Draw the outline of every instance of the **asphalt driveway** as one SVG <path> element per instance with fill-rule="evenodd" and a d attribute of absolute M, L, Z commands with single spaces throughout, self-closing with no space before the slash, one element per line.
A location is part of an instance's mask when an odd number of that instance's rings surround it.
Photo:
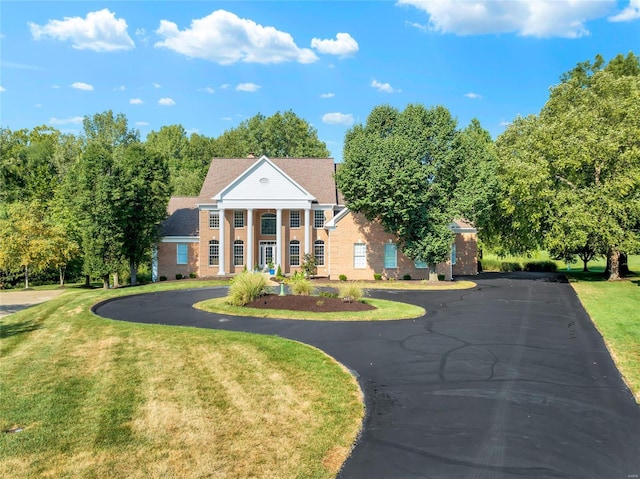
<path fill-rule="evenodd" d="M 428 311 L 421 319 L 372 323 L 303 321 L 223 317 L 190 308 L 195 302 L 225 294 L 225 289 L 181 291 L 127 297 L 98 305 L 96 314 L 121 320 L 273 334 L 307 343 L 322 349 L 357 373 L 366 398 L 367 415 L 362 435 L 338 478 L 468 478 L 554 478 L 635 479 L 640 477 L 640 409 L 618 373 L 603 342 L 571 288 L 553 275 L 481 275 L 474 290 L 439 292 L 376 292 L 373 296 L 419 304 Z"/>

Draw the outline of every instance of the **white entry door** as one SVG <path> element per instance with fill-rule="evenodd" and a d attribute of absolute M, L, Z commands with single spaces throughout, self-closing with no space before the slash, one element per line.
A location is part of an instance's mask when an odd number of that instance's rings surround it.
<path fill-rule="evenodd" d="M 259 248 L 260 248 L 259 255 L 259 261 L 260 267 L 264 269 L 268 266 L 269 262 L 275 263 L 276 253 L 276 241 L 260 241 Z"/>

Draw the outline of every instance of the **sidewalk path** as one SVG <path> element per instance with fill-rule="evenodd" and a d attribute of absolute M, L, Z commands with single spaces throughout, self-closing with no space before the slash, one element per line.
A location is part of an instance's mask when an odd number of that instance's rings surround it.
<path fill-rule="evenodd" d="M 0 317 L 8 315 L 25 308 L 54 298 L 61 294 L 65 290 L 21 290 L 19 291 L 6 291 L 0 292 Z"/>

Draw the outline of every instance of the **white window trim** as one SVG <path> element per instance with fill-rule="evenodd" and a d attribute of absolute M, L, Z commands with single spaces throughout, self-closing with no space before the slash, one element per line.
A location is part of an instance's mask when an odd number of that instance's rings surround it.
<path fill-rule="evenodd" d="M 187 243 L 177 243 L 176 246 L 176 264 L 179 265 L 188 265 L 189 261 L 189 248 Z M 180 250 L 182 246 L 185 248 L 186 258 L 187 259 L 183 262 L 180 261 Z"/>
<path fill-rule="evenodd" d="M 353 266 L 354 264 L 354 269 L 366 269 L 367 265 L 367 259 L 366 243 L 354 243 L 353 253 L 354 257 Z M 357 249 L 362 248 L 362 254 L 360 255 L 357 254 Z M 362 258 L 361 266 L 360 264 L 356 259 Z"/>
<path fill-rule="evenodd" d="M 300 210 L 290 210 L 289 215 L 289 227 L 292 229 L 299 229 L 301 226 L 301 219 Z M 295 211 L 297 214 L 297 226 L 293 226 L 292 221 L 292 215 Z"/>
<path fill-rule="evenodd" d="M 312 210 L 314 211 L 313 220 L 313 225 L 314 229 L 323 229 L 325 225 L 326 221 L 326 219 L 324 215 L 324 210 Z M 319 215 L 320 212 L 322 215 L 322 224 L 321 226 L 317 226 L 317 219 Z"/>
<path fill-rule="evenodd" d="M 289 265 L 295 267 L 299 267 L 301 264 L 301 254 L 300 241 L 298 240 L 291 240 L 289 243 Z M 291 259 L 294 255 L 292 253 L 292 246 L 296 246 L 298 250 L 297 256 L 298 260 L 297 264 L 294 264 Z"/>
<path fill-rule="evenodd" d="M 220 244 L 218 240 L 214 240 L 210 240 L 208 244 L 209 248 L 208 261 L 208 265 L 211 267 L 219 267 L 220 261 Z M 217 249 L 217 255 L 215 255 L 215 256 L 211 254 L 211 247 L 216 245 Z M 213 264 L 212 260 L 213 256 L 217 258 L 216 264 Z M 215 241 L 215 243 L 210 242 Z"/>
<path fill-rule="evenodd" d="M 326 246 L 324 241 L 322 240 L 315 240 L 313 244 L 313 254 L 316 259 L 316 263 L 318 267 L 319 266 L 324 267 L 326 263 Z M 317 262 L 318 255 L 316 253 L 316 247 L 322 245 L 322 263 Z"/>
<path fill-rule="evenodd" d="M 265 212 L 267 213 L 262 213 L 260 216 L 260 234 L 263 236 L 276 236 L 278 227 L 277 222 L 277 214 L 275 213 Z M 263 217 L 267 215 L 273 215 L 273 220 L 275 224 L 275 228 L 273 233 L 265 233 L 263 230 Z"/>
<path fill-rule="evenodd" d="M 244 266 L 245 262 L 245 250 L 244 241 L 240 240 L 235 240 L 232 245 L 233 265 L 234 266 Z M 241 247 L 242 249 L 242 255 L 241 253 L 242 258 L 241 263 L 236 263 L 236 259 L 240 256 L 236 254 L 236 247 Z"/>
<path fill-rule="evenodd" d="M 219 229 L 220 225 L 220 216 L 219 211 L 210 210 L 209 213 L 209 228 L 212 229 Z M 217 226 L 212 226 L 212 219 L 214 218 L 217 217 Z"/>
<path fill-rule="evenodd" d="M 234 210 L 233 221 L 233 225 L 235 230 L 236 229 L 245 228 L 245 214 L 244 210 Z M 237 223 L 238 219 L 242 220 L 240 221 L 242 225 L 237 227 Z M 239 219 L 238 216 L 237 218 L 238 214 L 242 215 Z"/>

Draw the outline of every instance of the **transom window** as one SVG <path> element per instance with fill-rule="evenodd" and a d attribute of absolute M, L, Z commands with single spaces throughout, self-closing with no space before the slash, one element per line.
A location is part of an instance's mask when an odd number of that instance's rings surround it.
<path fill-rule="evenodd" d="M 323 210 L 314 210 L 314 228 L 323 228 L 324 226 L 325 221 L 324 212 Z"/>
<path fill-rule="evenodd" d="M 355 243 L 354 246 L 354 268 L 360 269 L 362 268 L 366 268 L 366 244 L 362 243 Z"/>
<path fill-rule="evenodd" d="M 261 235 L 276 235 L 276 213 L 263 213 L 261 216 Z"/>
<path fill-rule="evenodd" d="M 219 266 L 219 244 L 218 240 L 213 240 L 209 241 L 209 266 Z"/>
<path fill-rule="evenodd" d="M 242 210 L 235 210 L 234 213 L 234 228 L 243 228 L 245 225 L 245 218 L 244 211 Z"/>
<path fill-rule="evenodd" d="M 314 255 L 316 262 L 316 266 L 325 266 L 325 244 L 323 240 L 318 240 L 314 242 Z"/>
<path fill-rule="evenodd" d="M 291 240 L 289 246 L 289 262 L 290 266 L 300 266 L 300 242 L 297 240 Z"/>
<path fill-rule="evenodd" d="M 188 245 L 185 243 L 178 243 L 177 246 L 177 264 L 188 264 Z"/>
<path fill-rule="evenodd" d="M 300 228 L 300 211 L 298 210 L 291 210 L 289 213 L 290 224 L 290 228 Z"/>
<path fill-rule="evenodd" d="M 240 266 L 244 264 L 244 242 L 241 240 L 235 240 L 233 246 L 233 262 L 234 266 Z"/>
<path fill-rule="evenodd" d="M 217 211 L 210 211 L 209 214 L 209 226 L 211 229 L 215 229 L 219 228 L 219 212 Z"/>
<path fill-rule="evenodd" d="M 397 268 L 397 245 L 392 243 L 386 243 L 384 251 L 384 268 Z"/>

